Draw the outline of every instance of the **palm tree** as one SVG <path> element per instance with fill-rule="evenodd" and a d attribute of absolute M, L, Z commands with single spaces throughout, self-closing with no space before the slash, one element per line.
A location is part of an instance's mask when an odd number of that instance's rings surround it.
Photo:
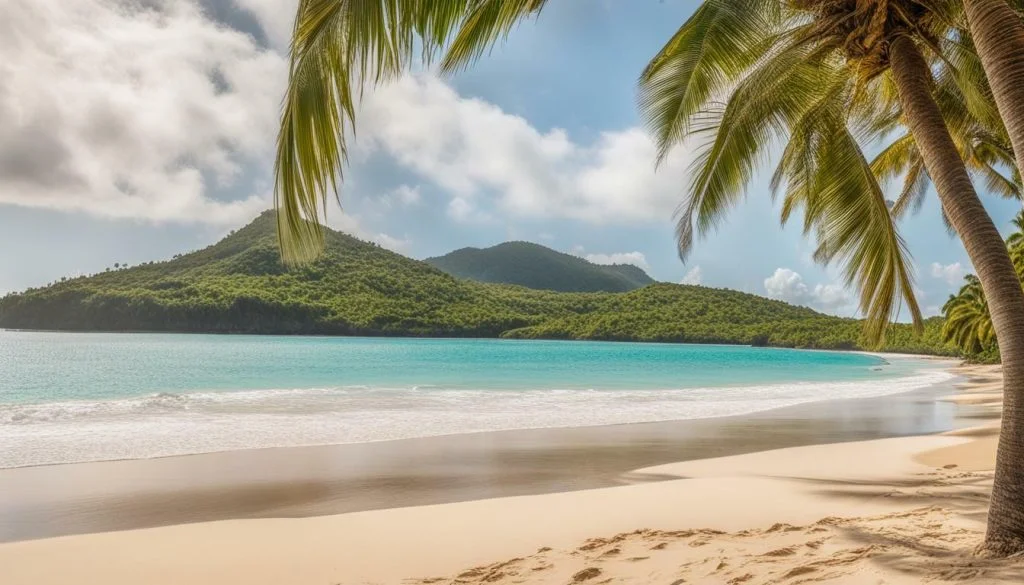
<path fill-rule="evenodd" d="M 1020 200 L 1024 189 L 1007 132 L 992 100 L 991 90 L 970 36 L 961 29 L 956 36 L 940 39 L 944 66 L 936 72 L 933 93 L 956 145 L 974 180 L 983 181 L 989 193 Z M 912 134 L 903 132 L 872 160 L 872 170 L 883 182 L 902 177 L 902 188 L 892 207 L 893 216 L 900 218 L 910 211 L 919 211 L 931 181 Z M 881 97 L 888 102 L 896 102 L 885 106 L 891 113 L 881 118 L 874 130 L 887 136 L 906 127 L 895 89 L 883 83 Z M 954 21 L 958 14 L 954 11 L 944 17 Z M 943 214 L 947 229 L 953 231 L 947 217 Z M 1010 171 L 1010 175 L 1004 174 L 1003 169 Z"/>
<path fill-rule="evenodd" d="M 791 114 L 793 96 L 803 97 L 812 88 L 802 83 L 788 83 L 779 74 L 756 81 L 757 91 L 742 91 L 764 64 L 796 47 L 816 57 L 819 71 L 829 58 L 842 59 L 866 92 L 884 96 L 879 86 L 891 81 L 906 125 L 930 179 L 934 182 L 946 216 L 962 240 L 982 282 L 1003 358 L 1007 421 L 1013 419 L 1018 395 L 1024 395 L 1024 295 L 1002 238 L 980 201 L 934 94 L 934 69 L 941 66 L 943 40 L 968 36 L 950 23 L 938 1 L 900 0 L 869 2 L 854 0 L 793 0 L 782 4 L 768 1 L 761 30 L 748 24 L 757 8 L 754 4 L 722 1 L 704 3 L 653 63 L 668 73 L 641 78 L 642 90 L 647 83 L 652 95 L 671 95 L 651 119 L 668 131 L 662 134 L 663 149 L 680 140 L 693 116 L 704 115 L 715 96 L 710 92 L 694 101 L 685 92 L 697 85 L 668 69 L 667 63 L 718 63 L 713 89 L 729 93 L 721 115 L 711 114 L 716 145 L 743 139 L 756 147 L 714 151 L 700 172 L 714 171 L 712 178 L 698 176 L 685 210 L 694 217 L 699 229 L 706 229 L 740 193 L 756 161 L 757 143 L 772 139 L 773 123 L 798 136 Z M 1024 428 L 1011 422 L 1003 436 L 1003 447 L 985 545 L 993 553 L 1002 554 L 1024 550 L 1024 487 L 1024 466 L 1010 463 L 1019 453 L 1014 445 L 1024 445 Z M 771 105 L 771 95 L 781 93 L 787 95 L 775 110 L 763 113 L 769 123 L 744 133 L 725 123 L 730 109 L 736 111 Z M 751 68 L 720 49 L 728 41 L 751 47 L 750 39 L 767 39 L 771 47 L 757 46 L 758 62 Z M 856 124 L 862 105 L 854 92 L 845 102 Z M 718 37 L 716 45 L 679 40 L 700 33 Z M 681 241 L 685 244 L 692 228 L 683 225 Z M 828 143 L 818 140 L 811 148 L 828 148 Z M 808 208 L 814 207 L 814 194 L 807 194 Z M 818 200 L 833 195 L 818 190 Z M 794 163 L 794 173 L 807 164 Z M 934 57 L 930 63 L 922 47 Z M 660 105 L 653 98 L 647 104 Z"/>
<path fill-rule="evenodd" d="M 971 31 L 976 41 L 978 52 L 989 80 L 1000 113 L 1006 124 L 1010 140 L 1015 149 L 1018 168 L 1024 168 L 1024 96 L 1024 22 L 1021 18 L 1024 3 L 1019 0 L 963 0 Z M 955 9 L 958 2 L 950 2 Z"/>
<path fill-rule="evenodd" d="M 941 331 L 944 341 L 953 342 L 967 355 L 976 355 L 992 347 L 995 341 L 995 335 L 984 294 L 980 283 L 975 275 L 968 275 L 964 278 L 966 282 L 956 295 L 952 295 L 942 309 L 945 320 Z"/>
<path fill-rule="evenodd" d="M 1020 279 L 1024 282 L 1024 211 L 1020 211 L 1015 217 L 1012 222 L 1016 230 L 1008 237 L 1006 241 L 1010 254 L 1011 259 Z"/>
<path fill-rule="evenodd" d="M 1024 169 L 1024 53 L 1024 24 L 1021 19 L 1022 3 L 1018 0 L 963 0 L 968 19 L 985 70 L 1014 151 L 1018 169 Z M 1005 553 L 1024 548 L 1024 473 L 1019 462 L 1024 460 L 1024 435 L 1018 416 L 1013 416 L 1022 398 L 1019 387 L 1013 386 L 1024 374 L 1018 339 L 1007 340 L 1008 333 L 997 327 L 1004 374 L 1004 413 L 998 448 L 995 477 L 989 515 L 989 529 L 986 539 L 990 549 Z M 1014 259 L 1018 268 L 1022 265 L 1020 249 L 1016 246 Z M 1004 314 L 1013 309 L 1000 307 L 1000 321 L 1005 319 Z"/>
<path fill-rule="evenodd" d="M 1010 199 L 1021 200 L 1024 189 L 1011 146 L 1001 119 L 993 115 L 990 93 L 983 75 L 959 80 L 954 72 L 960 75 L 973 68 L 961 58 L 957 68 L 944 67 L 937 73 L 934 94 L 962 158 L 975 181 L 983 181 L 988 192 Z M 892 207 L 892 212 L 898 219 L 911 210 L 920 210 L 931 182 L 923 160 L 912 135 L 904 131 L 890 142 L 871 162 L 872 169 L 881 182 L 902 177 L 901 190 Z M 879 133 L 889 134 L 905 126 L 899 108 L 892 107 L 893 114 L 883 119 L 876 129 Z M 978 89 L 977 95 L 965 95 L 961 85 Z M 1008 177 L 1002 169 L 1011 171 Z"/>
<path fill-rule="evenodd" d="M 1019 211 L 1012 221 L 1013 226 L 1017 229 L 1007 238 L 1006 242 L 1008 247 L 1012 248 L 1024 244 L 1024 211 Z"/>
<path fill-rule="evenodd" d="M 817 259 L 841 261 L 848 282 L 858 286 L 871 340 L 879 338 L 904 299 L 915 319 L 918 315 L 904 246 L 894 227 L 883 194 L 859 144 L 874 137 L 895 104 L 947 215 L 979 274 L 1004 359 L 1006 408 L 986 546 L 997 554 L 1024 550 L 1024 466 L 1011 463 L 1024 457 L 1024 425 L 1016 406 L 1024 396 L 1024 296 L 1002 239 L 980 201 L 935 95 L 933 71 L 948 67 L 965 95 L 973 91 L 945 46 L 969 34 L 948 18 L 951 0 L 706 0 L 661 50 L 640 77 L 641 110 L 664 155 L 688 135 L 707 136 L 678 223 L 680 253 L 685 256 L 697 236 L 713 228 L 740 198 L 758 163 L 772 143 L 786 142 L 771 185 L 783 195 L 783 221 L 802 208 L 805 229 L 818 235 Z M 522 20 L 539 14 L 547 0 L 300 0 L 293 38 L 291 68 L 278 142 L 275 192 L 284 257 L 294 263 L 317 255 L 322 236 L 317 219 L 329 192 L 337 192 L 358 97 L 365 86 L 381 83 L 406 71 L 417 53 L 427 60 L 442 55 L 440 70 L 452 73 L 477 59 Z M 1016 139 L 1013 118 L 1006 125 L 1019 157 L 1024 148 Z M 895 100 L 877 99 L 888 86 Z M 998 100 L 1003 85 L 992 83 Z M 981 52 L 988 47 L 978 34 Z"/>

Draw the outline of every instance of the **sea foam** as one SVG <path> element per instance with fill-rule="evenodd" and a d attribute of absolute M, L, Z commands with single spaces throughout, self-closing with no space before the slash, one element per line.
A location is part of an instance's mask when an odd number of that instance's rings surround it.
<path fill-rule="evenodd" d="M 162 393 L 124 399 L 0 405 L 0 468 L 102 460 L 146 458 L 252 448 L 351 443 L 511 429 L 572 427 L 707 418 L 744 414 L 816 401 L 876 397 L 920 389 L 951 380 L 953 374 L 937 369 L 925 369 L 894 378 L 838 382 L 803 382 L 677 389 L 610 390 L 550 389 L 540 390 L 448 389 L 424 384 L 402 388 L 378 388 L 354 386 L 218 392 Z"/>

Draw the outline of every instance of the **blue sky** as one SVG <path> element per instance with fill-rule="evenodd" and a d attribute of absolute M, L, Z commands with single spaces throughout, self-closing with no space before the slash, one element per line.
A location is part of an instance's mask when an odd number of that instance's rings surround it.
<path fill-rule="evenodd" d="M 763 174 L 717 232 L 700 241 L 685 265 L 676 257 L 671 212 L 684 195 L 690 148 L 680 147 L 656 175 L 650 142 L 641 129 L 635 105 L 635 80 L 647 61 L 693 9 L 693 1 L 636 2 L 552 0 L 536 22 L 526 23 L 468 72 L 444 80 L 425 70 L 371 94 L 361 113 L 358 141 L 342 192 L 345 214 L 332 207 L 329 223 L 419 259 L 467 246 L 487 246 L 514 239 L 534 241 L 601 262 L 628 261 L 639 264 L 659 280 L 695 282 L 773 296 L 844 315 L 854 314 L 853 291 L 844 290 L 836 270 L 814 265 L 798 225 L 780 229 Z M 284 52 L 294 4 L 277 0 L 148 0 L 132 9 L 111 0 L 14 0 L 0 10 L 0 51 L 13 56 L 0 65 L 0 173 L 0 242 L 9 253 L 0 256 L 0 291 L 20 290 L 70 274 L 93 272 L 117 262 L 139 263 L 207 245 L 270 205 L 270 168 L 276 116 L 285 77 Z M 970 266 L 960 243 L 945 232 L 933 193 L 922 212 L 902 225 L 916 264 L 921 304 L 934 313 Z M 1004 231 L 1020 204 L 985 199 Z M 31 22 L 38 35 L 18 36 L 19 22 Z"/>

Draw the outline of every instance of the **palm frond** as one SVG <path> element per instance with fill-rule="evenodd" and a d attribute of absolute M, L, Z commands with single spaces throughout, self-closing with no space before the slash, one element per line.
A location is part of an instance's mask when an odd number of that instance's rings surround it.
<path fill-rule="evenodd" d="M 1016 182 L 1010 178 L 1004 175 L 992 165 L 987 163 L 982 162 L 979 167 L 975 172 L 983 179 L 988 192 L 1007 199 L 1021 199 L 1021 186 Z"/>
<path fill-rule="evenodd" d="M 441 66 L 443 72 L 453 72 L 466 67 L 481 56 L 498 41 L 505 39 L 514 27 L 525 18 L 539 14 L 548 0 L 477 0 L 476 5 L 463 21 L 442 62 Z"/>
<path fill-rule="evenodd" d="M 321 217 L 329 193 L 338 196 L 343 167 L 348 155 L 348 135 L 355 132 L 355 111 L 364 89 L 388 81 L 408 69 L 419 42 L 424 60 L 428 61 L 451 45 L 441 64 L 444 70 L 454 70 L 471 62 L 508 33 L 516 23 L 540 11 L 547 0 L 299 0 L 293 34 L 288 87 L 283 103 L 275 166 L 275 204 L 278 210 L 278 227 L 284 261 L 297 264 L 316 258 L 322 247 Z"/>
<path fill-rule="evenodd" d="M 689 132 L 694 119 L 709 101 L 716 99 L 727 86 L 756 62 L 773 43 L 772 27 L 778 13 L 778 2 L 771 0 L 710 0 L 703 2 L 644 69 L 639 80 L 639 110 L 658 145 L 658 161 L 662 161 L 671 148 L 682 141 Z"/>
<path fill-rule="evenodd" d="M 685 259 L 692 247 L 695 234 L 703 235 L 713 228 L 738 199 L 768 147 L 786 134 L 789 120 L 796 118 L 813 99 L 821 81 L 818 68 L 805 60 L 810 49 L 797 45 L 789 45 L 762 62 L 737 83 L 724 107 L 703 111 L 699 123 L 693 132 L 697 137 L 714 136 L 700 147 L 692 166 L 692 178 L 686 203 L 677 211 L 677 235 L 680 257 Z"/>
<path fill-rule="evenodd" d="M 954 29 L 942 41 L 940 58 L 944 65 L 937 74 L 937 84 L 941 86 L 947 84 L 959 92 L 963 109 L 967 113 L 981 126 L 991 129 L 1002 128 L 1002 121 L 997 108 L 982 64 L 968 32 L 964 29 Z"/>
<path fill-rule="evenodd" d="M 913 164 L 919 157 L 917 150 L 916 143 L 911 135 L 907 133 L 895 139 L 874 158 L 871 163 L 872 170 L 881 182 L 886 183 L 903 174 L 907 168 Z"/>
<path fill-rule="evenodd" d="M 921 314 L 913 289 L 912 263 L 904 241 L 899 235 L 877 177 L 848 126 L 843 107 L 850 87 L 839 75 L 835 85 L 836 91 L 825 93 L 819 103 L 804 113 L 794 125 L 786 150 L 775 173 L 777 187 L 785 186 L 783 221 L 797 208 L 804 209 L 804 230 L 816 232 L 818 244 L 814 259 L 826 263 L 839 261 L 847 283 L 860 291 L 860 308 L 867 319 L 864 334 L 869 343 L 881 344 L 887 326 L 905 302 L 917 329 L 921 327 Z"/>
<path fill-rule="evenodd" d="M 979 281 L 974 275 L 968 275 L 962 288 L 946 302 L 942 309 L 945 319 L 941 332 L 944 340 L 955 344 L 967 355 L 975 354 L 995 345 L 996 341 L 994 329 L 983 290 Z"/>

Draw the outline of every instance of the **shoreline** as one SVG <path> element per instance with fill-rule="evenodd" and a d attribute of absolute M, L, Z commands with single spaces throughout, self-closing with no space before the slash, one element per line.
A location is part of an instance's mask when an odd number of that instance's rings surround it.
<path fill-rule="evenodd" d="M 1023 559 L 995 560 L 973 556 L 973 548 L 981 539 L 994 453 L 992 406 L 960 406 L 933 396 L 933 405 L 986 415 L 986 424 L 941 434 L 764 450 L 740 455 L 636 467 L 623 474 L 634 482 L 613 487 L 311 517 L 220 521 L 0 544 L 0 566 L 5 566 L 5 583 L 34 585 L 78 581 L 110 585 L 192 583 L 203 585 L 243 582 L 247 585 L 349 583 L 602 583 L 823 583 L 907 585 L 935 581 L 967 581 L 984 585 L 1018 583 L 1024 575 Z M 996 368 L 961 368 L 968 381 L 957 388 L 960 395 L 981 392 L 999 380 Z"/>
<path fill-rule="evenodd" d="M 771 381 L 754 385 L 748 381 L 715 386 L 684 386 L 659 389 L 641 387 L 637 392 L 671 396 L 694 391 L 751 392 L 780 391 L 779 397 L 771 401 L 754 396 L 748 403 L 731 402 L 728 397 L 710 402 L 714 407 L 695 412 L 685 404 L 704 404 L 686 397 L 672 405 L 680 408 L 659 411 L 625 410 L 599 416 L 578 416 L 573 420 L 558 420 L 537 416 L 506 419 L 495 424 L 475 424 L 466 420 L 441 428 L 422 427 L 370 432 L 315 434 L 295 440 L 289 437 L 249 437 L 248 441 L 233 440 L 232 436 L 190 445 L 154 442 L 130 449 L 115 448 L 103 451 L 100 443 L 67 445 L 69 455 L 48 455 L 47 444 L 36 440 L 35 450 L 14 451 L 3 460 L 0 471 L 44 466 L 159 459 L 244 451 L 317 448 L 463 436 L 477 436 L 493 433 L 566 430 L 631 425 L 685 423 L 691 421 L 751 417 L 782 408 L 791 408 L 828 401 L 868 399 L 916 391 L 921 387 L 955 383 L 955 376 L 948 374 L 957 361 L 939 357 L 923 357 L 910 354 L 881 354 L 869 352 L 845 352 L 834 350 L 796 350 L 801 352 L 852 353 L 880 359 L 889 367 L 902 362 L 904 370 L 892 377 L 869 379 Z M 149 402 L 169 398 L 177 400 L 204 399 L 209 395 L 227 398 L 260 392 L 256 390 L 231 391 L 161 392 L 106 399 L 96 398 L 68 399 L 37 403 L 10 403 L 0 407 L 0 415 L 9 407 L 8 418 L 17 426 L 22 417 L 31 422 L 35 417 L 85 408 L 94 410 L 150 407 Z M 817 386 L 827 386 L 830 393 L 815 396 Z M 804 388 L 804 395 L 789 394 L 790 388 Z M 620 388 L 607 388 L 608 395 L 627 392 Z M 917 362 L 921 369 L 907 369 L 906 364 Z M 595 392 L 572 387 L 564 392 Z M 636 404 L 646 404 L 643 396 L 632 401 Z M 53 440 L 66 440 L 56 433 Z M 286 392 L 275 388 L 267 393 Z M 603 396 L 606 391 L 600 390 L 594 396 Z M 949 375 L 949 380 L 935 379 Z M 301 414 L 317 414 L 312 410 Z M 846 395 L 835 397 L 832 392 Z M 24 434 L 27 441 L 32 435 Z"/>
<path fill-rule="evenodd" d="M 418 436 L 364 440 L 347 442 L 334 442 L 288 445 L 275 445 L 244 448 L 228 448 L 190 453 L 158 455 L 143 457 L 131 457 L 38 463 L 0 467 L 0 474 L 8 470 L 67 465 L 81 465 L 101 463 L 114 463 L 128 461 L 144 461 L 250 451 L 262 451 L 323 448 L 430 439 L 447 439 L 455 437 L 478 437 L 498 433 L 532 432 L 607 428 L 638 425 L 682 424 L 694 421 L 703 421 L 752 417 L 780 410 L 792 409 L 820 403 L 884 399 L 890 396 L 923 392 L 922 389 L 896 391 L 890 394 L 861 398 L 825 398 L 803 402 L 792 405 L 778 406 L 747 412 L 712 415 L 688 418 L 563 426 L 520 427 L 455 432 Z M 892 357 L 911 359 L 933 359 L 937 361 L 949 361 L 947 371 L 956 366 L 956 361 L 938 357 L 925 358 L 911 354 L 892 354 Z M 954 376 L 948 380 L 933 384 L 923 389 L 927 391 L 931 388 L 956 384 L 958 376 Z M 814 385 L 820 382 L 813 381 L 800 381 L 793 384 Z M 880 357 L 882 355 L 865 352 L 850 352 Z M 850 380 L 843 382 L 856 385 L 857 381 Z M 771 386 L 782 385 L 786 383 L 772 382 Z M 724 389 L 745 386 L 720 386 Z M 799 350 L 804 351 L 834 351 L 830 350 Z M 84 398 L 81 402 L 93 402 Z M 52 403 L 38 403 L 43 406 Z"/>
<path fill-rule="evenodd" d="M 526 342 L 564 342 L 626 344 L 631 343 L 642 344 L 687 345 L 737 347 L 753 347 L 767 349 L 780 349 L 845 353 L 856 353 L 868 355 L 943 360 L 962 363 L 962 358 L 950 355 L 922 353 L 888 352 L 881 350 L 873 350 L 838 348 L 814 348 L 790 346 L 754 345 L 747 343 L 703 343 L 688 341 L 673 341 L 602 339 L 528 338 L 509 338 L 501 335 L 488 337 L 470 336 L 457 336 L 449 337 L 433 335 L 428 336 L 410 335 L 372 335 L 368 334 L 350 335 L 305 333 L 255 333 L 212 331 L 109 330 L 37 329 L 9 328 L 0 327 L 0 332 L 39 333 L 96 334 L 156 335 L 198 335 L 272 337 L 290 338 L 299 337 L 325 338 L 439 340 L 443 341 L 460 340 L 488 340 Z"/>
<path fill-rule="evenodd" d="M 681 461 L 727 456 L 781 448 L 941 432 L 956 428 L 955 405 L 937 401 L 952 391 L 956 378 L 945 383 L 913 391 L 868 398 L 822 400 L 740 415 L 686 420 L 559 428 L 491 431 L 361 443 L 235 450 L 165 457 L 17 467 L 0 470 L 0 492 L 10 495 L 0 504 L 0 516 L 12 519 L 0 525 L 0 542 L 241 518 L 304 517 L 602 488 L 654 479 L 630 476 L 633 469 Z"/>

